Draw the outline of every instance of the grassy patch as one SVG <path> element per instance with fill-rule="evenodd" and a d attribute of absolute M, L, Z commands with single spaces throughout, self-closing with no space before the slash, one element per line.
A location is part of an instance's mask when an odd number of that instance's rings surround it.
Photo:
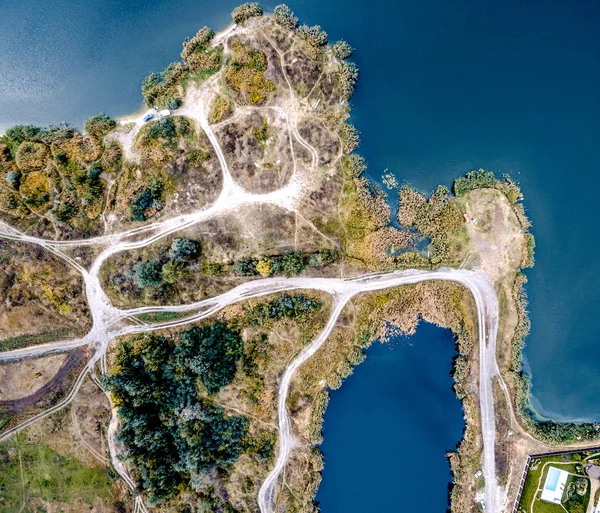
<path fill-rule="evenodd" d="M 8 351 L 24 347 L 51 342 L 70 335 L 72 334 L 72 330 L 66 329 L 57 329 L 55 330 L 48 331 L 39 334 L 18 336 L 10 338 L 0 341 L 0 351 Z"/>
<path fill-rule="evenodd" d="M 23 437 L 15 436 L 9 441 L 0 445 L 0 459 L 3 463 L 0 475 L 0 511 L 19 511 L 24 501 L 26 505 L 30 499 L 38 498 L 48 503 L 59 502 L 68 503 L 80 499 L 91 505 L 97 498 L 104 499 L 109 498 L 112 481 L 105 468 L 92 468 L 86 467 L 76 460 L 62 456 L 45 445 L 26 441 Z"/>
<path fill-rule="evenodd" d="M 167 322 L 175 320 L 184 318 L 190 316 L 195 312 L 191 311 L 187 311 L 185 312 L 163 312 L 147 314 L 139 314 L 136 318 L 145 323 L 158 323 Z"/>

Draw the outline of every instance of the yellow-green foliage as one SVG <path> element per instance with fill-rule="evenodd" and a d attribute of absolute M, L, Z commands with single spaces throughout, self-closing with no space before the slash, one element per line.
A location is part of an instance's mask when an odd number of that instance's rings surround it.
<path fill-rule="evenodd" d="M 232 112 L 232 102 L 228 98 L 219 95 L 215 99 L 212 105 L 211 110 L 209 117 L 209 123 L 214 124 L 222 121 L 228 117 Z"/>
<path fill-rule="evenodd" d="M 39 171 L 35 171 L 27 174 L 22 181 L 20 188 L 20 192 L 24 198 L 34 206 L 40 206 L 49 200 L 49 183 L 45 174 Z"/>
<path fill-rule="evenodd" d="M 238 39 L 230 42 L 230 49 L 232 53 L 228 63 L 228 68 L 226 76 L 226 80 L 229 86 L 233 88 L 237 93 L 241 102 L 257 105 L 263 104 L 267 99 L 268 93 L 275 90 L 274 84 L 265 78 L 264 74 L 267 68 L 267 63 L 265 55 L 263 52 L 250 48 L 242 43 Z"/>
<path fill-rule="evenodd" d="M 256 266 L 256 270 L 263 276 L 269 276 L 271 273 L 271 267 L 269 259 L 266 259 L 266 258 L 259 261 Z"/>
<path fill-rule="evenodd" d="M 69 154 L 72 158 L 81 162 L 84 164 L 92 162 L 100 158 L 102 154 L 102 145 L 98 140 L 93 137 L 80 136 L 72 138 L 66 146 Z"/>
<path fill-rule="evenodd" d="M 45 167 L 48 156 L 48 152 L 47 148 L 44 144 L 35 142 L 25 141 L 20 144 L 16 153 L 16 163 L 19 168 L 20 169 L 25 172 L 41 169 Z"/>

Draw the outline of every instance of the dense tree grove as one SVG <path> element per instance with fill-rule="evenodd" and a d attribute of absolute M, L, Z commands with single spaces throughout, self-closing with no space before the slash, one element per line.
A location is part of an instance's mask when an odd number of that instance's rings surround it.
<path fill-rule="evenodd" d="M 320 311 L 323 305 L 322 301 L 307 297 L 302 294 L 291 295 L 284 293 L 279 298 L 256 305 L 246 314 L 245 318 L 251 325 L 262 325 L 266 320 L 297 319 L 305 319 L 310 313 Z"/>
<path fill-rule="evenodd" d="M 241 416 L 226 416 L 222 409 L 212 406 L 209 400 L 200 398 L 197 387 L 200 382 L 212 395 L 233 379 L 243 346 L 239 333 L 222 322 L 191 328 L 181 334 L 178 341 L 145 335 L 135 340 L 125 342 L 119 346 L 115 361 L 115 372 L 103 379 L 119 411 L 122 427 L 119 437 L 126 447 L 125 457 L 134 464 L 142 486 L 152 502 L 173 497 L 183 488 L 193 488 L 197 476 L 214 468 L 228 465 L 237 459 L 241 451 L 253 448 L 246 439 L 247 419 Z"/>

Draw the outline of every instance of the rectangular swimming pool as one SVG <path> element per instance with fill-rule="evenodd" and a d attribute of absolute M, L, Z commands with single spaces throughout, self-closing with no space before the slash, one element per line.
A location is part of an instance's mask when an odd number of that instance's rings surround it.
<path fill-rule="evenodd" d="M 561 472 L 560 470 L 554 467 L 550 467 L 544 488 L 550 491 L 556 491 Z"/>

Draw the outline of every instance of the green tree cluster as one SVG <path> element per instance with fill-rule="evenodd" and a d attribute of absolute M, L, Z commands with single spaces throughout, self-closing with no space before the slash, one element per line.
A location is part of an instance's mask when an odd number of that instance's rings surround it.
<path fill-rule="evenodd" d="M 263 15 L 263 11 L 261 5 L 256 2 L 248 2 L 243 4 L 242 4 L 234 9 L 231 14 L 234 23 L 240 24 L 243 23 L 252 17 L 259 17 Z"/>
<path fill-rule="evenodd" d="M 241 416 L 226 416 L 221 408 L 217 408 L 198 395 L 197 382 L 204 384 L 210 393 L 215 393 L 234 378 L 236 363 L 242 352 L 242 342 L 238 332 L 230 329 L 223 322 L 192 328 L 182 333 L 177 342 L 161 337 L 144 336 L 136 340 L 123 342 L 117 350 L 114 373 L 104 377 L 104 385 L 109 390 L 118 409 L 122 424 L 119 438 L 126 448 L 125 457 L 134 464 L 143 488 L 153 503 L 176 496 L 183 487 L 189 488 L 193 477 L 216 468 L 222 468 L 236 461 L 245 446 L 247 419 Z"/>
<path fill-rule="evenodd" d="M 84 126 L 85 131 L 90 135 L 97 138 L 101 138 L 103 137 L 117 126 L 116 121 L 111 118 L 102 112 L 101 114 L 92 117 L 85 121 Z"/>
<path fill-rule="evenodd" d="M 273 18 L 278 24 L 291 30 L 295 30 L 298 25 L 298 19 L 293 12 L 286 4 L 280 4 L 275 7 L 273 13 Z"/>

